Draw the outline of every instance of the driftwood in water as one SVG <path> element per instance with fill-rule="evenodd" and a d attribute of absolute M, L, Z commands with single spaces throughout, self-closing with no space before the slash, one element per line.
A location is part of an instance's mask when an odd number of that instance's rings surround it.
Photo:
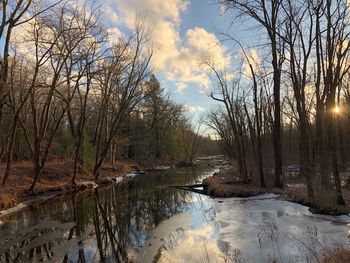
<path fill-rule="evenodd" d="M 206 185 L 202 184 L 195 184 L 191 185 L 172 185 L 167 187 L 171 187 L 188 191 L 190 191 L 201 194 L 208 195 L 206 189 Z M 196 189 L 200 187 L 204 188 L 202 189 Z"/>
<path fill-rule="evenodd" d="M 192 167 L 196 165 L 194 162 L 180 162 L 175 164 L 177 165 L 175 166 L 180 167 Z"/>

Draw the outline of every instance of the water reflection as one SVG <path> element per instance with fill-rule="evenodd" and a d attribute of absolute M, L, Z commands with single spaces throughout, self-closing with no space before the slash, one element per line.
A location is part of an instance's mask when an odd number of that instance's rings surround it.
<path fill-rule="evenodd" d="M 157 174 L 141 176 L 131 181 L 101 190 L 67 197 L 63 197 L 40 204 L 18 214 L 10 216 L 0 228 L 0 262 L 65 262 L 134 262 L 141 258 L 152 244 L 154 238 L 159 242 L 162 237 L 150 234 L 161 222 L 181 213 L 185 213 L 190 210 L 193 199 L 198 195 L 180 190 L 161 187 L 156 186 L 179 184 L 190 184 L 202 179 L 212 172 L 208 167 L 199 167 L 195 169 L 188 168 L 178 169 L 174 177 L 174 171 Z M 204 214 L 213 219 L 213 211 L 212 207 L 205 210 Z"/>
<path fill-rule="evenodd" d="M 214 199 L 194 193 L 163 186 L 192 184 L 213 173 L 214 169 L 206 165 L 195 169 L 185 168 L 177 169 L 160 174 L 152 174 L 136 177 L 131 181 L 93 192 L 63 197 L 40 204 L 2 220 L 6 222 L 0 226 L 0 263 L 25 262 L 62 262 L 66 263 L 87 262 L 271 262 L 275 260 L 279 262 L 317 262 L 319 256 L 326 248 L 348 244 L 348 229 L 346 225 L 332 225 L 330 218 L 316 216 L 311 214 L 306 207 L 278 199 L 274 194 L 245 199 L 236 198 L 224 199 Z"/>

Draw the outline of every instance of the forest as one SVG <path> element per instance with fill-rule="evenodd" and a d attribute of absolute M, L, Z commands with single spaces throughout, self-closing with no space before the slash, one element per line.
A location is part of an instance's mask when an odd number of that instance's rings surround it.
<path fill-rule="evenodd" d="M 70 160 L 73 164 L 71 181 L 75 186 L 77 173 L 84 167 L 91 170 L 93 179 L 98 179 L 101 167 L 107 162 L 112 163 L 119 158 L 126 158 L 141 162 L 160 160 L 194 161 L 200 143 L 204 154 L 217 153 L 216 143 L 200 133 L 203 129 L 186 114 L 183 106 L 173 101 L 152 72 L 151 61 L 155 51 L 150 44 L 150 32 L 146 29 L 140 15 L 135 21 L 135 30 L 116 39 L 102 22 L 100 7 L 88 1 L 81 7 L 69 1 L 46 2 L 24 1 L 2 1 L 2 18 L 0 34 L 2 40 L 0 118 L 0 159 L 5 165 L 2 176 L 3 187 L 11 175 L 11 166 L 14 162 L 29 161 L 33 167 L 33 180 L 29 190 L 33 191 L 46 163 L 55 159 Z M 219 68 L 211 58 L 202 61 L 210 71 L 215 84 L 207 93 L 218 104 L 204 116 L 204 126 L 217 134 L 217 143 L 222 153 L 232 162 L 237 163 L 239 175 L 246 181 L 251 181 L 263 188 L 272 180 L 274 187 L 283 188 L 283 176 L 294 167 L 300 170 L 300 176 L 306 178 L 307 192 L 310 199 L 317 201 L 318 193 L 328 192 L 338 205 L 345 205 L 341 186 L 348 171 L 350 112 L 349 63 L 349 6 L 346 0 L 329 1 L 225 1 L 221 2 L 226 14 L 231 16 L 233 21 L 246 19 L 261 31 L 266 41 L 259 50 L 244 45 L 232 35 L 226 33 L 222 36 L 238 48 L 237 63 L 231 67 Z"/>
<path fill-rule="evenodd" d="M 220 0 L 206 1 L 174 0 L 107 0 L 0 0 L 0 262 L 103 262 L 171 262 L 178 257 L 186 262 L 251 262 L 247 258 L 257 262 L 348 262 L 349 258 L 350 186 L 350 2 L 346 0 Z M 109 24 L 117 21 L 118 28 Z"/>
<path fill-rule="evenodd" d="M 349 52 L 350 45 L 349 41 L 350 27 L 348 2 L 340 0 L 334 1 L 244 1 L 226 0 L 221 3 L 234 21 L 238 20 L 249 21 L 254 29 L 259 28 L 267 41 L 256 49 L 243 45 L 240 40 L 229 34 L 224 34 L 225 39 L 232 42 L 239 47 L 241 60 L 236 70 L 219 70 L 211 60 L 206 62 L 217 81 L 217 86 L 211 90 L 210 96 L 223 105 L 209 113 L 207 122 L 220 135 L 219 146 L 228 158 L 237 162 L 241 177 L 246 181 L 252 180 L 256 186 L 283 188 L 289 173 L 295 172 L 305 179 L 308 201 L 323 210 L 331 210 L 338 206 L 345 205 L 342 188 L 349 186 L 349 129 L 350 125 Z"/>
<path fill-rule="evenodd" d="M 191 120 L 190 116 L 186 114 L 184 106 L 173 101 L 152 72 L 150 64 L 153 53 L 150 43 L 150 33 L 144 28 L 141 16 L 135 20 L 135 31 L 116 39 L 101 22 L 101 8 L 88 0 L 83 7 L 71 1 L 42 2 L 30 1 L 1 1 L 2 18 L 0 36 L 4 41 L 2 45 L 0 98 L 0 161 L 6 165 L 1 176 L 3 188 L 11 176 L 11 167 L 13 163 L 26 161 L 31 163 L 33 180 L 28 190 L 32 193 L 47 163 L 57 160 L 75 163 L 70 171 L 72 185 L 76 186 L 76 176 L 82 169 L 91 170 L 91 179 L 98 180 L 101 167 L 106 163 L 113 165 L 114 161 L 120 158 L 140 163 L 151 162 L 159 163 L 181 161 L 187 163 L 193 162 L 199 150 L 210 153 L 217 153 L 215 143 L 199 130 L 200 123 Z M 198 149 L 198 143 L 205 146 Z"/>
<path fill-rule="evenodd" d="M 30 161 L 33 168 L 33 181 L 28 190 L 33 191 L 47 163 L 55 159 L 68 160 L 73 163 L 71 183 L 75 186 L 77 173 L 84 167 L 91 170 L 93 179 L 97 181 L 102 166 L 119 158 L 125 158 L 141 162 L 160 160 L 194 161 L 200 144 L 204 154 L 218 153 L 215 143 L 230 161 L 237 164 L 239 174 L 246 182 L 250 181 L 264 189 L 267 184 L 282 189 L 285 174 L 294 167 L 306 181 L 308 198 L 319 202 L 318 195 L 327 192 L 337 205 L 345 205 L 341 186 L 350 183 L 344 176 L 348 171 L 350 112 L 349 63 L 349 6 L 346 0 L 328 1 L 221 1 L 221 5 L 233 21 L 246 20 L 261 31 L 265 42 L 259 50 L 244 45 L 232 35 L 225 33 L 223 37 L 237 47 L 237 62 L 230 67 L 220 68 L 209 58 L 202 61 L 211 72 L 214 85 L 207 93 L 218 104 L 204 115 L 202 124 L 194 122 L 184 110 L 184 106 L 173 101 L 152 72 L 151 61 L 155 51 L 152 47 L 150 33 L 143 23 L 141 14 L 135 21 L 134 30 L 117 38 L 110 33 L 100 17 L 102 13 L 100 7 L 88 1 L 82 6 L 66 1 L 40 2 L 24 1 L 1 1 L 2 17 L 0 32 L 2 42 L 0 106 L 0 159 L 5 165 L 2 177 L 3 187 L 11 176 L 11 165 L 15 162 Z M 216 143 L 203 134 L 203 124 L 217 135 Z"/>

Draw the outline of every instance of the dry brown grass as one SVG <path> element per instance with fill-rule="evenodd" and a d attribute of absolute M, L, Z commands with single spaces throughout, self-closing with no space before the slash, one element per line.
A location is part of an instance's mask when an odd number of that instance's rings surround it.
<path fill-rule="evenodd" d="M 0 189 L 0 208 L 6 208 L 15 206 L 19 201 L 18 201 L 19 199 L 17 195 L 10 191 L 5 189 Z"/>
<path fill-rule="evenodd" d="M 235 168 L 231 168 L 229 169 L 225 169 L 204 180 L 203 183 L 206 187 L 208 194 L 217 197 L 246 197 L 255 196 L 261 194 L 266 193 L 266 191 L 250 183 L 244 183 L 236 176 L 237 172 Z"/>
<path fill-rule="evenodd" d="M 320 261 L 323 263 L 341 263 L 350 262 L 350 250 L 340 247 L 342 248 L 335 248 L 328 251 L 320 258 Z"/>
<path fill-rule="evenodd" d="M 209 184 L 207 190 L 209 195 L 212 195 L 216 197 L 249 197 L 254 196 L 265 193 L 267 192 L 262 189 L 258 188 L 251 184 L 237 183 L 233 183 L 229 184 Z"/>
<path fill-rule="evenodd" d="M 262 189 L 252 184 L 246 184 L 242 182 L 237 175 L 238 173 L 236 166 L 229 169 L 223 169 L 218 173 L 215 174 L 202 182 L 208 187 L 206 187 L 208 194 L 217 197 L 247 197 L 262 194 L 267 192 L 279 194 L 286 200 L 311 207 L 311 211 L 318 213 L 329 214 L 333 215 L 346 214 L 350 212 L 350 190 L 343 187 L 343 193 L 344 199 L 347 205 L 343 206 L 336 205 L 334 192 L 326 192 L 319 189 L 315 189 L 315 193 L 318 193 L 313 200 L 308 198 L 307 190 L 304 178 L 297 178 L 289 179 L 288 182 L 283 189 L 272 188 Z"/>
<path fill-rule="evenodd" d="M 350 192 L 347 188 L 343 188 L 343 196 L 345 201 L 347 205 L 341 206 L 336 204 L 336 197 L 334 191 L 328 191 L 322 190 L 315 188 L 315 198 L 313 199 L 308 198 L 306 184 L 299 184 L 296 186 L 287 186 L 280 192 L 284 198 L 289 201 L 294 202 L 311 207 L 311 211 L 316 213 L 320 213 L 334 215 L 346 214 L 350 212 Z"/>

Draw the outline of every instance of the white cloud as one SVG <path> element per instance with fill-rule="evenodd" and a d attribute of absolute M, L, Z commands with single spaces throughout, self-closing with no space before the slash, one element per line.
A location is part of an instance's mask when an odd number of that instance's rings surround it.
<path fill-rule="evenodd" d="M 249 63 L 248 62 L 244 54 L 243 55 L 243 51 L 240 52 L 240 54 L 244 61 L 243 66 L 243 73 L 247 76 L 251 76 L 251 70 L 249 64 L 250 63 L 252 66 L 254 71 L 259 71 L 261 64 L 261 59 L 256 49 L 253 49 L 249 51 L 246 51 L 246 54 L 249 60 Z"/>
<path fill-rule="evenodd" d="M 181 92 L 188 83 L 194 83 L 200 86 L 200 90 L 203 91 L 207 90 L 211 83 L 209 76 L 209 71 L 207 67 L 203 65 L 203 62 L 207 62 L 209 61 L 214 64 L 218 69 L 222 69 L 229 64 L 229 60 L 225 55 L 225 50 L 215 35 L 202 28 L 197 27 L 187 31 L 186 37 L 187 38 L 181 41 L 182 46 L 177 46 L 177 55 L 171 57 L 164 53 L 160 54 L 160 57 L 165 60 L 165 64 L 163 68 L 161 68 L 165 73 L 167 79 L 176 83 L 180 83 L 178 91 Z"/>
<path fill-rule="evenodd" d="M 187 229 L 183 232 L 176 233 L 172 233 L 169 237 L 165 239 L 164 249 L 161 249 L 159 255 L 159 262 L 173 262 L 173 258 L 178 258 L 182 260 L 179 262 L 226 262 L 225 258 L 219 247 L 219 242 L 213 238 L 215 231 L 214 224 L 204 224 L 201 228 Z M 194 250 L 197 253 L 193 253 Z"/>
<path fill-rule="evenodd" d="M 103 16 L 107 16 L 109 20 L 113 23 L 118 23 L 119 21 L 119 15 L 118 17 L 117 12 L 115 12 L 111 6 L 107 3 L 106 2 L 103 6 L 102 4 L 101 10 L 103 14 Z"/>
<path fill-rule="evenodd" d="M 131 0 L 127 1 L 121 0 L 109 0 L 102 3 L 110 9 L 113 8 L 119 13 L 115 15 L 121 26 L 134 27 L 137 14 L 144 18 L 144 24 L 151 32 L 152 46 L 155 51 L 152 61 L 152 66 L 154 71 L 163 73 L 166 79 L 174 83 L 178 92 L 182 92 L 190 82 L 191 83 L 198 85 L 201 91 L 207 90 L 211 83 L 208 72 L 208 68 L 201 65 L 204 60 L 209 60 L 213 63 L 220 69 L 226 66 L 230 61 L 225 55 L 225 48 L 213 33 L 208 32 L 202 28 L 196 27 L 188 30 L 185 36 L 181 36 L 180 32 L 181 18 L 181 14 L 187 11 L 189 0 Z M 110 20 L 115 20 L 113 15 Z"/>
<path fill-rule="evenodd" d="M 183 105 L 183 108 L 182 108 L 184 112 L 189 112 L 193 113 L 198 112 L 204 112 L 205 110 L 204 108 L 199 106 L 193 105 L 188 105 L 187 104 Z"/>
<path fill-rule="evenodd" d="M 117 44 L 120 39 L 124 37 L 124 33 L 120 31 L 121 30 L 117 27 L 111 27 L 107 29 L 108 36 L 108 40 L 111 45 L 113 45 Z"/>

